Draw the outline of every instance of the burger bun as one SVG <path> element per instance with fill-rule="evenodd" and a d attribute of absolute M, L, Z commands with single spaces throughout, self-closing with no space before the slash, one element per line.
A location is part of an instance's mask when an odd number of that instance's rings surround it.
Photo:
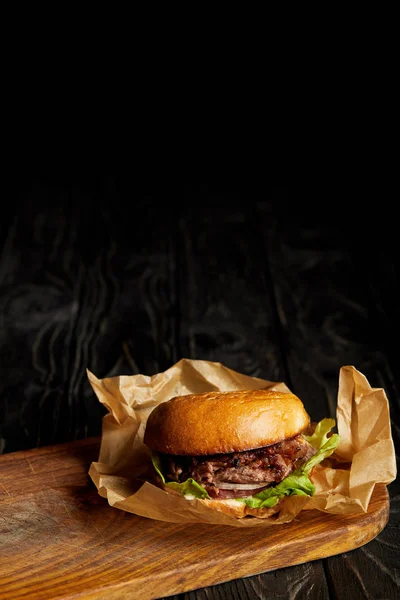
<path fill-rule="evenodd" d="M 200 394 L 177 396 L 156 406 L 148 417 L 143 442 L 151 449 L 165 454 L 195 456 L 240 452 L 271 445 L 293 437 L 305 430 L 310 425 L 310 419 L 301 400 L 292 393 L 273 390 L 242 390 L 222 392 L 214 391 Z"/>

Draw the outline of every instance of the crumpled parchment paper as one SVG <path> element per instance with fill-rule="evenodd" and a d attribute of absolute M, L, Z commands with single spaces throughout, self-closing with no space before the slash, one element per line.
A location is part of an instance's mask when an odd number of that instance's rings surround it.
<path fill-rule="evenodd" d="M 148 416 L 155 406 L 178 395 L 216 390 L 222 391 L 246 389 L 269 389 L 290 391 L 283 382 L 272 382 L 238 373 L 217 362 L 201 360 L 182 359 L 164 372 L 149 376 L 140 374 L 99 379 L 87 369 L 87 375 L 95 394 L 108 411 L 103 418 L 101 443 L 98 461 L 91 464 L 89 474 L 100 495 L 106 498 L 112 507 L 152 519 L 180 523 L 193 523 L 197 522 L 241 527 L 273 525 L 290 522 L 302 510 L 314 509 L 343 515 L 366 512 L 376 483 L 390 484 L 396 477 L 395 451 L 391 433 L 389 406 L 385 391 L 381 388 L 372 388 L 364 375 L 351 365 L 340 368 L 336 422 L 341 441 L 334 455 L 315 467 L 311 477 L 317 491 L 312 498 L 298 496 L 285 497 L 278 514 L 268 518 L 245 517 L 238 519 L 209 508 L 196 499 L 190 500 L 167 493 L 145 479 L 151 468 L 150 451 L 142 442 Z M 301 398 L 307 409 L 306 399 Z"/>

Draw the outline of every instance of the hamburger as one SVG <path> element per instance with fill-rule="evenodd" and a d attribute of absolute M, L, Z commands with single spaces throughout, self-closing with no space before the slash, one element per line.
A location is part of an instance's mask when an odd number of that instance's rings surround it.
<path fill-rule="evenodd" d="M 310 418 L 301 400 L 292 393 L 273 390 L 242 390 L 222 392 L 216 391 L 178 396 L 159 404 L 150 414 L 146 424 L 143 442 L 151 449 L 156 483 L 168 492 L 182 495 L 189 500 L 196 499 L 212 508 L 239 518 L 249 515 L 267 517 L 277 512 L 284 497 L 291 495 L 313 495 L 315 488 L 309 477 L 314 466 L 332 453 L 338 444 L 339 438 L 338 434 L 328 435 L 335 423 L 334 419 L 324 419 L 317 425 L 312 426 Z"/>

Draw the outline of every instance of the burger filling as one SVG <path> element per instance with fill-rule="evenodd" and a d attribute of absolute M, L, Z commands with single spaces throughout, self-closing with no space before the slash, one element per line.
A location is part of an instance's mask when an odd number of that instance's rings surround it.
<path fill-rule="evenodd" d="M 163 472 L 168 480 L 183 483 L 190 477 L 200 484 L 207 492 L 211 498 L 218 498 L 222 499 L 244 497 L 258 493 L 267 487 L 278 483 L 304 464 L 309 458 L 315 454 L 316 450 L 301 434 L 293 438 L 266 447 L 240 452 L 202 456 L 186 456 L 163 454 L 159 454 Z"/>

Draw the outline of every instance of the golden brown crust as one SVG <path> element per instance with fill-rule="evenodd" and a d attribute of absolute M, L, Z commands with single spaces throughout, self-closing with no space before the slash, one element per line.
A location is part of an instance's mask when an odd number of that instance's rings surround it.
<path fill-rule="evenodd" d="M 300 399 L 292 393 L 268 390 L 247 390 L 245 391 L 211 392 L 195 395 L 178 396 L 157 406 L 150 414 L 147 423 L 144 438 L 145 444 L 155 451 L 169 454 L 197 456 L 224 453 L 239 452 L 270 445 L 297 435 L 309 426 L 310 419 Z"/>

